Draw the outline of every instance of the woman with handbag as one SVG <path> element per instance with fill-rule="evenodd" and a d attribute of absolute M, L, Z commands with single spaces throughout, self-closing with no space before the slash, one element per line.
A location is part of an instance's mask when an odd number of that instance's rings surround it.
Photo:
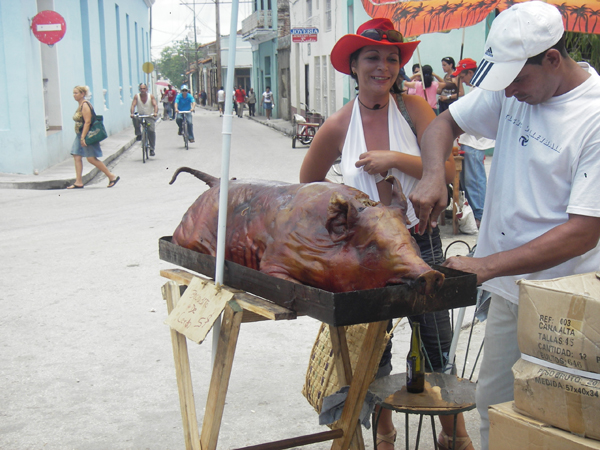
<path fill-rule="evenodd" d="M 76 138 L 73 144 L 71 152 L 74 158 L 76 173 L 76 178 L 74 183 L 66 188 L 69 189 L 80 189 L 84 187 L 82 176 L 83 168 L 83 162 L 82 158 L 86 157 L 89 163 L 93 165 L 106 175 L 109 180 L 108 188 L 112 188 L 121 178 L 108 171 L 110 170 L 97 158 L 102 156 L 102 152 L 99 143 L 87 144 L 85 139 L 93 123 L 93 119 L 96 116 L 92 106 L 88 100 L 91 98 L 91 94 L 87 86 L 76 86 L 73 91 L 73 96 L 79 105 L 73 117 L 75 124 Z"/>

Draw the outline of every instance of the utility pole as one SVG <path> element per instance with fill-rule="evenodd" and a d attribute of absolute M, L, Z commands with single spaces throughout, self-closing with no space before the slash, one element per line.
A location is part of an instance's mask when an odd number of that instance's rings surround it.
<path fill-rule="evenodd" d="M 220 39 L 221 35 L 220 30 L 220 21 L 219 4 L 219 0 L 215 0 L 216 20 L 216 53 L 217 75 L 217 89 L 223 86 L 222 79 L 221 52 L 221 46 Z"/>
<path fill-rule="evenodd" d="M 194 72 L 192 73 L 196 75 L 195 79 L 195 83 L 191 83 L 194 90 L 199 92 L 199 87 L 200 81 L 198 59 L 198 49 L 197 38 L 196 15 L 196 10 L 195 8 L 196 4 L 196 0 L 193 0 L 192 8 L 186 3 L 180 2 L 180 4 L 185 6 L 192 10 L 193 14 L 194 43 L 194 51 L 195 57 L 194 62 L 192 66 Z M 186 49 L 186 51 L 189 51 L 189 44 Z M 194 78 L 192 74 L 192 79 Z M 193 91 L 192 94 L 193 97 Z"/>

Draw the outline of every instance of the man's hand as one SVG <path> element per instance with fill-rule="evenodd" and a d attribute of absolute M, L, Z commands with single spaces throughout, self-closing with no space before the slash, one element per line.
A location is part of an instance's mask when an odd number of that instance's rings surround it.
<path fill-rule="evenodd" d="M 447 259 L 441 266 L 462 271 L 472 273 L 477 275 L 477 284 L 479 285 L 491 278 L 487 273 L 484 262 L 486 258 L 479 258 L 460 256 L 455 256 Z"/>
<path fill-rule="evenodd" d="M 437 219 L 447 206 L 447 199 L 448 193 L 446 185 L 443 178 L 437 177 L 430 179 L 424 176 L 409 196 L 409 198 L 419 219 L 419 234 L 423 234 L 428 229 L 430 224 L 434 228 L 437 224 Z"/>

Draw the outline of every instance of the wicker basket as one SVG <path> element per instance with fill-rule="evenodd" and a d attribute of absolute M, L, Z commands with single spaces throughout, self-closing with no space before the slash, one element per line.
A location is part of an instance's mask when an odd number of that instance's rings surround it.
<path fill-rule="evenodd" d="M 339 383 L 332 350 L 329 328 L 326 324 L 322 324 L 319 331 L 311 353 L 304 386 L 303 385 L 302 393 L 317 412 L 320 414 L 324 398 L 338 391 L 341 387 Z M 353 372 L 354 372 L 367 331 L 368 324 L 360 324 L 345 327 L 349 354 Z M 386 334 L 381 347 L 374 350 L 379 352 L 378 360 L 383 355 L 384 349 L 392 335 L 393 330 Z M 374 379 L 378 369 L 376 366 L 372 378 Z"/>

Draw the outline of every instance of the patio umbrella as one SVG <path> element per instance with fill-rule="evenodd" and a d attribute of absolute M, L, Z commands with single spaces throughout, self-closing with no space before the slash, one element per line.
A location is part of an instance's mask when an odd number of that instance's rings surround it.
<path fill-rule="evenodd" d="M 512 0 L 444 0 L 416 1 L 362 0 L 363 7 L 370 17 L 382 17 L 391 19 L 395 26 L 405 37 L 409 37 L 471 26 L 480 22 L 496 9 L 502 11 L 519 2 Z M 600 2 L 596 0 L 549 0 L 545 2 L 555 5 L 562 14 L 566 31 L 600 34 Z"/>
<path fill-rule="evenodd" d="M 382 17 L 390 19 L 398 30 L 406 37 L 411 37 L 431 33 L 467 27 L 476 24 L 485 19 L 488 14 L 494 10 L 500 0 L 446 0 L 412 1 L 362 0 L 363 7 L 370 17 Z"/>
<path fill-rule="evenodd" d="M 551 0 L 545 2 L 555 6 L 561 12 L 566 31 L 577 32 L 589 34 L 600 34 L 600 2 L 597 0 L 571 0 L 557 1 Z M 520 2 L 509 0 L 501 0 L 496 7 L 501 11 L 507 9 L 513 5 Z"/>

